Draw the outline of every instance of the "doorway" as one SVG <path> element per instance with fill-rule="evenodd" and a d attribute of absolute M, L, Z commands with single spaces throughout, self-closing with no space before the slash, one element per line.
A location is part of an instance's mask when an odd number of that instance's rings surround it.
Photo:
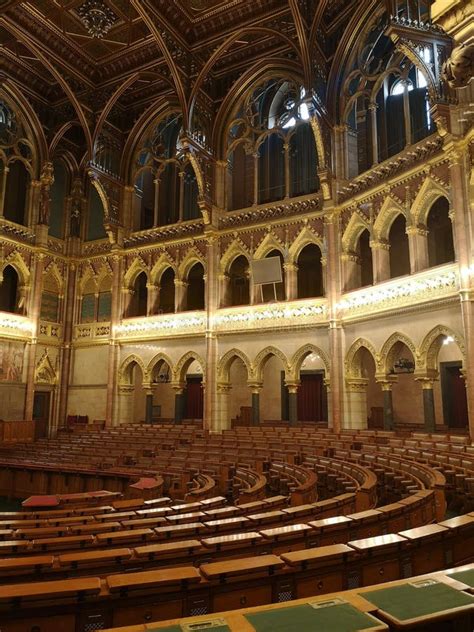
<path fill-rule="evenodd" d="M 457 361 L 440 363 L 441 383 L 444 422 L 449 428 L 464 429 L 468 427 L 468 417 L 467 400 L 465 382 L 461 373 L 462 363 Z"/>
<path fill-rule="evenodd" d="M 49 420 L 51 407 L 51 392 L 47 391 L 35 391 L 34 395 L 33 410 L 33 419 L 35 422 L 35 440 L 47 437 L 48 435 Z"/>
<path fill-rule="evenodd" d="M 185 412 L 184 419 L 203 419 L 203 398 L 202 375 L 188 375 L 186 378 L 185 401 Z"/>
<path fill-rule="evenodd" d="M 297 394 L 297 418 L 298 422 L 314 422 L 327 421 L 328 415 L 327 389 L 324 383 L 324 378 L 325 374 L 324 370 L 300 370 L 300 384 Z M 288 391 L 285 385 L 285 373 L 281 371 L 282 419 L 288 421 L 289 417 L 289 412 Z"/>

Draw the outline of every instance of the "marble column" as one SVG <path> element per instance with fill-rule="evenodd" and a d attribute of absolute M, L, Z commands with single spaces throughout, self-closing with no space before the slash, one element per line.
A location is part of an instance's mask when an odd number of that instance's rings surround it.
<path fill-rule="evenodd" d="M 370 102 L 368 108 L 370 113 L 371 125 L 372 156 L 372 166 L 375 167 L 379 162 L 378 140 L 377 125 L 377 113 L 378 105 L 374 102 Z"/>
<path fill-rule="evenodd" d="M 428 244 L 428 231 L 422 227 L 416 226 L 409 226 L 406 231 L 409 243 L 410 271 L 411 274 L 427 269 L 429 267 Z"/>
<path fill-rule="evenodd" d="M 373 274 L 374 284 L 382 282 L 390 279 L 390 245 L 384 241 L 371 241 L 370 246 L 372 250 L 373 270 Z"/>
<path fill-rule="evenodd" d="M 133 419 L 134 400 L 135 388 L 133 385 L 122 385 L 118 387 L 116 421 L 117 425 L 130 423 Z"/>
<path fill-rule="evenodd" d="M 224 308 L 229 306 L 231 301 L 230 298 L 230 279 L 229 275 L 225 273 L 218 274 L 219 286 L 219 299 L 220 307 Z"/>
<path fill-rule="evenodd" d="M 435 406 L 434 402 L 433 379 L 427 378 L 423 378 L 415 380 L 421 382 L 423 397 L 424 421 L 425 431 L 428 433 L 434 433 L 436 429 Z"/>
<path fill-rule="evenodd" d="M 175 424 L 181 424 L 184 417 L 184 410 L 185 398 L 184 393 L 185 383 L 177 383 L 171 385 L 175 393 L 175 413 L 174 418 Z"/>
<path fill-rule="evenodd" d="M 298 382 L 285 382 L 288 392 L 288 399 L 289 421 L 290 425 L 298 423 L 298 411 L 297 407 L 298 399 L 298 390 L 300 383 Z"/>
<path fill-rule="evenodd" d="M 214 324 L 212 316 L 217 312 L 219 305 L 218 271 L 219 267 L 219 250 L 217 241 L 211 233 L 208 237 L 206 249 L 207 254 L 206 258 L 207 266 L 205 278 L 205 304 L 207 312 L 206 341 L 206 356 L 204 402 L 203 428 L 209 430 L 215 430 L 219 423 L 217 412 L 218 405 L 217 382 L 218 348 L 218 341 L 217 336 L 214 330 Z"/>
<path fill-rule="evenodd" d="M 355 253 L 348 252 L 341 254 L 341 259 L 343 266 L 343 282 L 344 290 L 348 291 L 359 288 L 361 283 L 361 260 Z"/>
<path fill-rule="evenodd" d="M 253 200 L 253 204 L 254 206 L 258 205 L 258 199 L 259 187 L 258 174 L 259 156 L 258 152 L 253 154 L 254 164 L 254 183 Z"/>
<path fill-rule="evenodd" d="M 252 424 L 257 427 L 260 423 L 260 393 L 263 386 L 261 383 L 250 383 L 249 386 L 251 390 L 252 420 Z"/>
<path fill-rule="evenodd" d="M 285 186 L 285 198 L 287 199 L 291 196 L 290 185 L 290 144 L 285 142 L 283 146 L 284 152 Z"/>
<path fill-rule="evenodd" d="M 158 308 L 159 304 L 160 290 L 160 286 L 153 283 L 147 283 L 147 316 L 151 316 L 157 313 Z"/>
<path fill-rule="evenodd" d="M 410 112 L 409 93 L 408 87 L 409 85 L 407 80 L 403 80 L 403 85 L 404 89 L 403 96 L 404 119 L 405 125 L 405 134 L 406 146 L 411 145 L 413 141 L 412 136 L 412 129 Z"/>
<path fill-rule="evenodd" d="M 229 412 L 229 394 L 232 388 L 230 384 L 225 382 L 221 382 L 217 384 L 218 407 L 217 416 L 217 422 L 214 430 L 221 432 L 226 429 L 230 429 L 231 423 Z"/>
<path fill-rule="evenodd" d="M 66 424 L 69 382 L 71 351 L 71 345 L 73 336 L 74 320 L 74 311 L 76 291 L 77 268 L 75 264 L 71 263 L 68 269 L 68 273 L 66 289 L 66 297 L 63 314 L 63 342 L 61 356 L 61 371 L 59 385 L 58 425 L 62 427 Z"/>

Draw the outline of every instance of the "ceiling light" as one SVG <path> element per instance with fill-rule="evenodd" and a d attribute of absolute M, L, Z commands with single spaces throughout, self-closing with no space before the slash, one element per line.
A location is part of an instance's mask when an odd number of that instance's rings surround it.
<path fill-rule="evenodd" d="M 118 18 L 114 12 L 101 0 L 87 0 L 78 8 L 78 12 L 85 27 L 89 34 L 95 38 L 101 38 L 106 35 Z"/>

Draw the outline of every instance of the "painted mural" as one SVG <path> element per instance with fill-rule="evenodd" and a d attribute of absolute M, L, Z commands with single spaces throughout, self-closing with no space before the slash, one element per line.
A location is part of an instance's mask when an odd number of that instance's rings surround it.
<path fill-rule="evenodd" d="M 0 382 L 21 382 L 22 380 L 25 347 L 24 343 L 13 341 L 0 341 Z"/>

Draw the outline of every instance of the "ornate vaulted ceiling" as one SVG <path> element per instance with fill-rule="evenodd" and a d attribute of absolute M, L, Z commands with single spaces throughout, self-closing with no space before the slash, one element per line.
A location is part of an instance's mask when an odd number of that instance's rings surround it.
<path fill-rule="evenodd" d="M 163 98 L 175 103 L 185 111 L 197 99 L 212 117 L 228 92 L 240 77 L 263 64 L 289 62 L 299 69 L 309 83 L 316 67 L 327 76 L 338 41 L 360 2 L 353 0 L 101 0 L 110 19 L 109 30 L 101 37 L 91 37 L 81 17 L 84 5 L 91 0 L 0 0 L 0 72 L 32 102 L 50 139 L 67 120 L 77 120 L 83 128 L 92 128 L 106 109 L 106 125 L 125 134 L 142 113 Z"/>

